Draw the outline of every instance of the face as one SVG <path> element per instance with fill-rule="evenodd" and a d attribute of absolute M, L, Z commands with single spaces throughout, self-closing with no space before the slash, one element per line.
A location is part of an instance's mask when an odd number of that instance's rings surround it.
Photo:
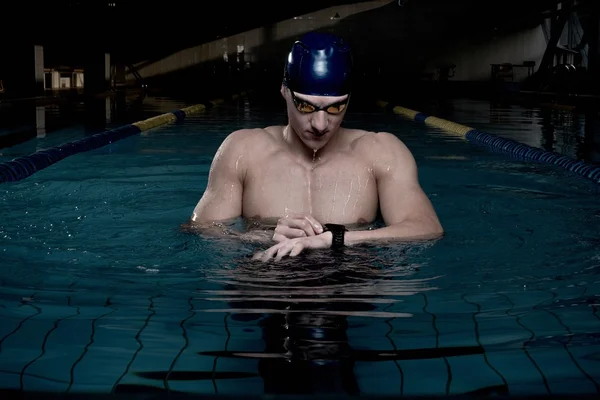
<path fill-rule="evenodd" d="M 322 148 L 331 138 L 339 128 L 345 114 L 349 99 L 349 95 L 336 97 L 326 96 L 312 96 L 296 93 L 284 87 L 283 86 L 284 96 L 287 102 L 290 124 L 302 142 L 308 147 L 314 150 Z"/>

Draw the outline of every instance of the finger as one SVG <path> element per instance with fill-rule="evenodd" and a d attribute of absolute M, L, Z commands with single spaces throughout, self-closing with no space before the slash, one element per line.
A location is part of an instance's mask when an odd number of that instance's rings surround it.
<path fill-rule="evenodd" d="M 283 241 L 287 239 L 285 236 L 279 233 L 275 233 L 272 238 L 272 240 L 278 243 Z"/>
<path fill-rule="evenodd" d="M 306 214 L 305 219 L 311 225 L 313 229 L 316 234 L 320 234 L 323 233 L 323 228 L 321 224 L 312 216 L 311 215 L 307 215 Z"/>
<path fill-rule="evenodd" d="M 316 234 L 319 234 L 323 232 L 323 228 L 321 224 L 311 215 L 306 213 L 294 213 L 289 215 L 292 219 L 301 220 L 305 220 L 311 225 L 313 229 Z"/>
<path fill-rule="evenodd" d="M 277 252 L 276 256 L 275 257 L 275 261 L 279 261 L 292 250 L 294 245 L 292 244 L 286 244 L 286 245 L 281 247 Z"/>
<path fill-rule="evenodd" d="M 260 253 L 260 257 L 258 257 L 258 261 L 259 260 L 262 262 L 266 262 L 271 258 L 266 251 L 264 251 Z"/>
<path fill-rule="evenodd" d="M 306 232 L 304 230 L 297 228 L 292 228 L 285 226 L 278 226 L 275 230 L 274 236 L 273 237 L 275 241 L 275 236 L 281 236 L 285 238 L 291 238 L 304 237 L 308 236 Z"/>
<path fill-rule="evenodd" d="M 274 256 L 278 251 L 285 244 L 280 243 L 271 247 L 265 251 L 263 253 L 261 260 L 266 262 L 267 261 L 274 257 Z"/>
<path fill-rule="evenodd" d="M 304 248 L 304 246 L 300 243 L 296 243 L 289 254 L 290 257 L 294 257 L 300 254 Z"/>
<path fill-rule="evenodd" d="M 278 227 L 284 227 L 286 226 L 292 229 L 297 229 L 301 230 L 305 232 L 306 236 L 313 236 L 317 234 L 312 224 L 305 218 L 300 219 L 287 219 L 282 222 Z"/>

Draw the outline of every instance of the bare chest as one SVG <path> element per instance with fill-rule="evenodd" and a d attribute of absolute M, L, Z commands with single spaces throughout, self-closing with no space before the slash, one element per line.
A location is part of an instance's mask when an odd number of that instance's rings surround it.
<path fill-rule="evenodd" d="M 352 224 L 370 222 L 376 218 L 378 206 L 377 188 L 372 169 L 362 161 L 347 157 L 339 157 L 325 163 L 302 164 L 294 162 L 284 156 L 270 162 L 262 162 L 247 175 L 244 186 L 243 213 L 246 218 L 263 218 L 280 217 L 290 213 L 301 212 L 308 212 L 323 223 L 335 223 Z"/>

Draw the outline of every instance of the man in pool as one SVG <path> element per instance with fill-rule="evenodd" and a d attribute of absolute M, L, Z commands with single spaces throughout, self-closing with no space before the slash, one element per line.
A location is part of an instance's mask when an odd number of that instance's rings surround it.
<path fill-rule="evenodd" d="M 345 40 L 333 35 L 313 32 L 305 35 L 293 44 L 285 66 L 281 93 L 287 104 L 288 122 L 287 126 L 272 126 L 261 129 L 244 129 L 233 132 L 223 141 L 212 162 L 206 189 L 193 212 L 189 226 L 200 229 L 241 217 L 249 219 L 277 219 L 272 238 L 273 245 L 253 258 L 265 261 L 299 254 L 306 249 L 341 248 L 367 242 L 396 240 L 435 239 L 444 232 L 432 205 L 420 186 L 416 163 L 409 149 L 395 136 L 390 133 L 348 129 L 341 126 L 350 101 L 352 76 L 352 54 Z M 376 229 L 360 229 L 376 220 L 380 214 L 386 226 Z"/>

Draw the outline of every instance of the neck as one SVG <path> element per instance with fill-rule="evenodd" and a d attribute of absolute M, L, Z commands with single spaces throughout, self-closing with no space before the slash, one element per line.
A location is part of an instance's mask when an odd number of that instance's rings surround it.
<path fill-rule="evenodd" d="M 314 148 L 306 145 L 298 136 L 292 127 L 289 124 L 283 128 L 283 139 L 288 144 L 289 148 L 303 160 L 313 162 L 327 156 L 331 148 L 334 148 L 339 135 L 337 131 L 322 147 Z"/>

